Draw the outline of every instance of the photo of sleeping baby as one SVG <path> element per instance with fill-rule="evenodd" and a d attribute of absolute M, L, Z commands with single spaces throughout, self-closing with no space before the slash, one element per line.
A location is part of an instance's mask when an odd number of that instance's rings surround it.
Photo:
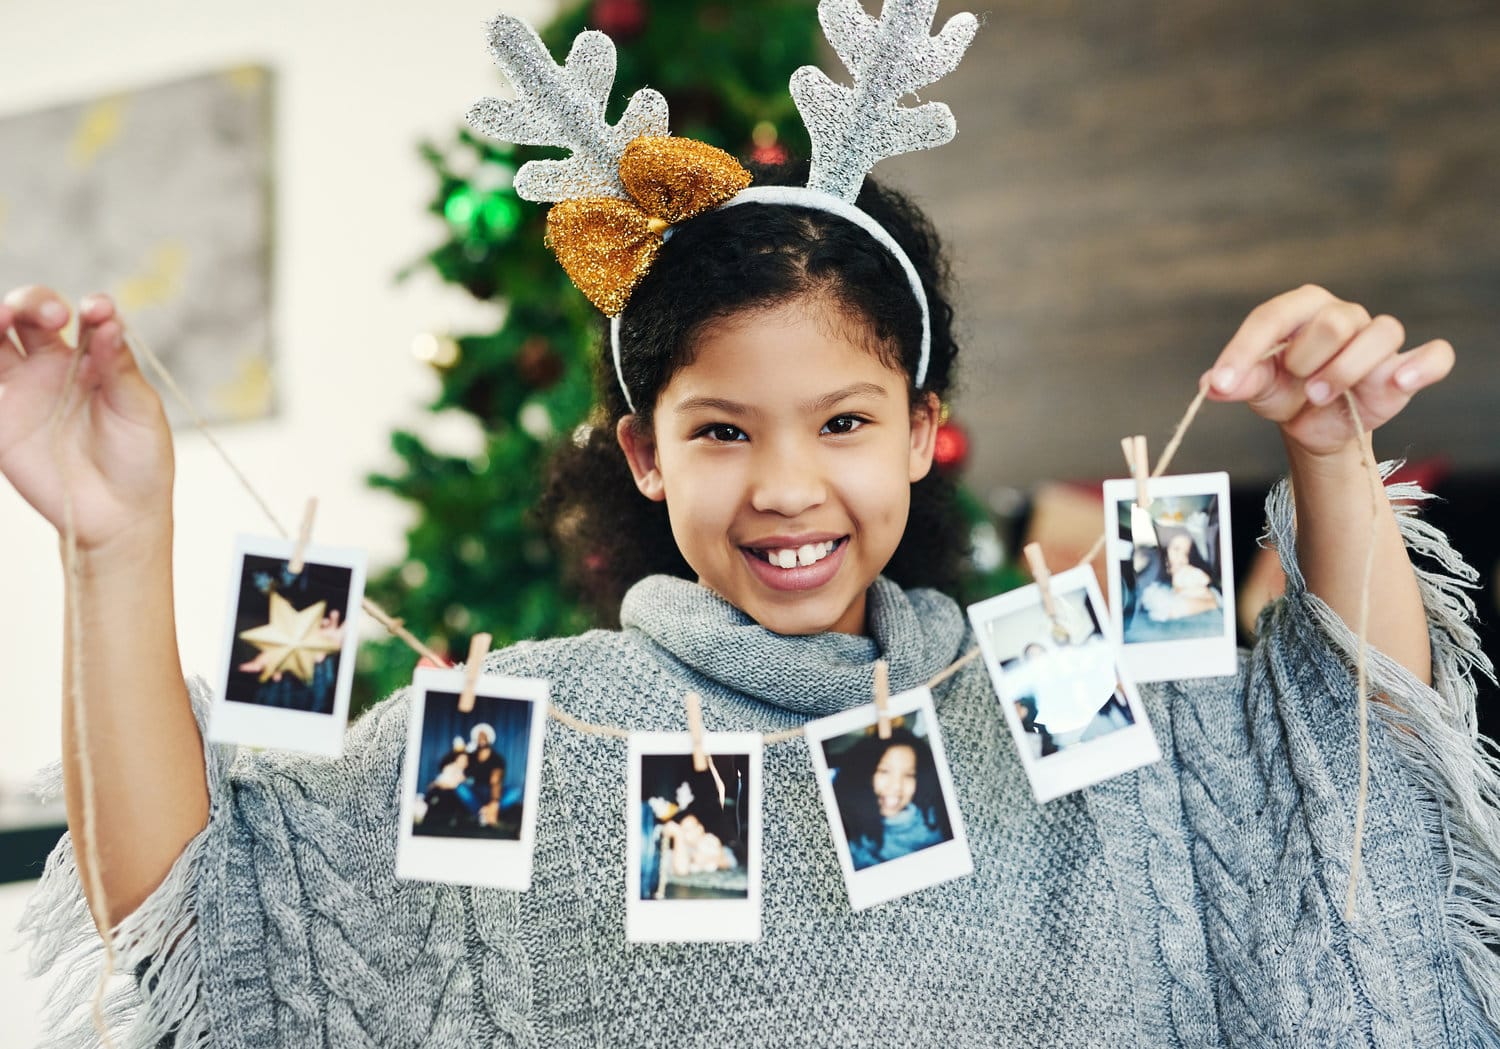
<path fill-rule="evenodd" d="M 1031 759 L 1040 759 L 1133 725 L 1136 721 L 1130 697 L 1118 677 L 1114 646 L 1107 640 L 1086 589 L 1079 588 L 1056 594 L 1057 622 L 1048 619 L 1040 603 L 1026 605 L 988 621 L 989 641 L 1003 673 L 1004 695 L 1012 703 L 1023 733 L 1023 747 Z"/>
<path fill-rule="evenodd" d="M 412 813 L 412 835 L 499 840 L 519 840 L 524 801 L 531 717 L 536 706 L 529 701 L 478 695 L 471 713 L 460 712 L 457 693 L 432 690 L 425 695 L 419 763 Z"/>
<path fill-rule="evenodd" d="M 640 900 L 687 899 L 744 899 L 749 895 L 748 852 L 750 808 L 750 759 L 748 754 L 710 754 L 707 770 L 695 772 L 691 754 L 646 754 L 641 756 L 639 805 L 641 826 Z"/>
<path fill-rule="evenodd" d="M 1145 509 L 1132 500 L 1117 502 L 1118 536 L 1130 544 L 1130 556 L 1121 559 L 1119 567 L 1121 592 L 1123 641 L 1127 644 L 1220 637 L 1226 632 L 1219 494 L 1158 496 Z"/>

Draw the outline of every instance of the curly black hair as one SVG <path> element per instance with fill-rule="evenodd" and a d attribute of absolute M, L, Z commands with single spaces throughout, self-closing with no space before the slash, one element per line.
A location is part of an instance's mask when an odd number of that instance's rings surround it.
<path fill-rule="evenodd" d="M 901 745 L 912 749 L 916 759 L 916 786 L 912 801 L 929 827 L 937 831 L 945 841 L 953 836 L 943 797 L 935 760 L 928 741 L 903 727 L 894 727 L 889 739 L 882 739 L 872 731 L 857 741 L 839 760 L 834 785 L 834 793 L 848 842 L 868 841 L 877 853 L 884 844 L 884 825 L 874 793 L 873 780 L 877 766 L 888 751 Z"/>
<path fill-rule="evenodd" d="M 710 325 L 736 315 L 812 296 L 834 307 L 868 332 L 871 351 L 913 377 L 920 353 L 921 313 L 902 266 L 864 230 L 828 212 L 785 205 L 749 203 L 710 212 L 676 226 L 621 317 L 621 357 L 638 427 L 649 430 L 657 396 L 679 370 L 692 362 L 700 339 Z M 673 540 L 666 504 L 645 499 L 638 491 L 616 436 L 617 421 L 631 413 L 614 373 L 606 331 L 597 370 L 598 401 L 591 422 L 556 451 L 537 515 L 564 556 L 568 576 L 602 625 L 617 625 L 619 604 L 631 584 L 653 573 L 696 579 Z M 949 293 L 950 272 L 936 232 L 919 208 L 903 195 L 867 178 L 855 204 L 887 230 L 909 257 L 923 284 L 930 315 L 930 358 L 922 393 L 949 394 L 958 350 Z M 904 587 L 927 586 L 954 593 L 968 544 L 951 479 L 936 468 L 914 486 L 905 534 L 883 574 Z M 805 185 L 808 166 L 805 162 L 752 169 L 758 185 Z"/>

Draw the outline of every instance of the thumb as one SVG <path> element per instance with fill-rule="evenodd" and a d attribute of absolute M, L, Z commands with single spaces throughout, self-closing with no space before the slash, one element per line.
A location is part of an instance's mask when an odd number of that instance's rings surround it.
<path fill-rule="evenodd" d="M 112 318 L 87 332 L 87 353 L 92 373 L 109 405 L 128 417 L 140 418 L 160 411 L 160 399 L 141 371 L 125 340 L 124 328 L 119 321 Z"/>

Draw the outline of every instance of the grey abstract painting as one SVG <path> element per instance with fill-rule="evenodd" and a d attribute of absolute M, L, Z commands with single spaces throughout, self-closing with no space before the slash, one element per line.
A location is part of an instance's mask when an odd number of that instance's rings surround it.
<path fill-rule="evenodd" d="M 28 282 L 51 285 L 72 302 L 90 291 L 103 290 L 115 296 L 128 327 L 158 355 L 201 415 L 211 422 L 253 419 L 272 414 L 274 403 L 270 330 L 272 76 L 266 68 L 250 65 L 0 120 L 0 290 Z M 163 396 L 174 424 L 187 418 L 171 398 Z"/>

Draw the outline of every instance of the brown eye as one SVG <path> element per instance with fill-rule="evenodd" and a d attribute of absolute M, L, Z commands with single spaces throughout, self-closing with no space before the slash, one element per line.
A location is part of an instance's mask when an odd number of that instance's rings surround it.
<path fill-rule="evenodd" d="M 696 436 L 703 437 L 715 442 L 729 443 L 746 439 L 747 435 L 736 426 L 720 423 L 712 424 L 701 429 Z"/>
<path fill-rule="evenodd" d="M 835 417 L 824 424 L 822 432 L 835 435 L 845 435 L 853 432 L 863 425 L 867 420 L 855 415 L 841 415 Z"/>

